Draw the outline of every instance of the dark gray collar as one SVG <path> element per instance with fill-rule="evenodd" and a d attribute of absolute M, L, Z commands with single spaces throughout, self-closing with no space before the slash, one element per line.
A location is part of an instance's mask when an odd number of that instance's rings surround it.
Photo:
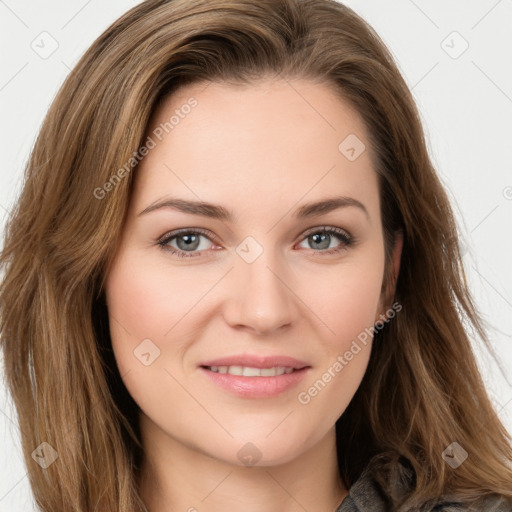
<path fill-rule="evenodd" d="M 378 472 L 380 457 L 376 456 L 370 462 L 359 478 L 349 489 L 349 493 L 336 510 L 336 512 L 387 512 L 399 510 L 392 504 L 413 491 L 415 484 L 415 474 L 412 464 L 406 459 L 400 458 L 392 477 L 394 499 L 384 490 L 383 486 L 375 476 Z M 489 495 L 484 497 L 472 506 L 471 510 L 475 512 L 512 512 L 512 503 L 507 502 L 505 498 L 498 495 Z M 459 512 L 469 510 L 468 505 L 464 505 L 453 497 L 444 497 L 424 503 L 421 508 L 422 512 Z M 404 508 L 399 512 L 407 512 Z"/>

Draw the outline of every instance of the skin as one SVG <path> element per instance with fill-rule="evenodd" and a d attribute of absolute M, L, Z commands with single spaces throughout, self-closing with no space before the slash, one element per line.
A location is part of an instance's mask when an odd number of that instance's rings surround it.
<path fill-rule="evenodd" d="M 326 85 L 303 80 L 285 81 L 268 79 L 244 87 L 218 83 L 188 85 L 169 96 L 153 115 L 147 134 L 193 97 L 199 102 L 145 157 L 136 170 L 132 198 L 115 259 L 106 279 L 106 292 L 114 354 L 125 385 L 140 408 L 140 424 L 145 454 L 141 492 L 151 512 L 175 510 L 267 512 L 334 511 L 348 493 L 340 481 L 337 469 L 335 423 L 349 404 L 365 373 L 371 350 L 371 340 L 305 405 L 297 399 L 345 353 L 359 334 L 383 317 L 390 304 L 384 304 L 380 294 L 384 273 L 384 245 L 380 213 L 378 182 L 366 129 L 360 116 Z M 208 359 L 242 353 L 291 356 L 306 361 L 312 368 L 299 386 L 271 398 L 243 398 L 215 386 L 197 367 Z M 168 196 L 207 201 L 234 211 L 234 223 L 164 208 L 138 216 L 146 207 Z M 159 237 L 179 228 L 204 228 L 214 236 L 203 237 L 193 257 L 179 258 L 158 246 Z M 351 196 L 365 205 L 368 216 L 357 207 L 345 207 L 309 219 L 295 220 L 291 213 L 303 204 L 335 195 Z M 321 242 L 312 240 L 304 232 L 325 226 L 342 228 L 356 239 L 349 247 L 334 235 L 327 239 L 328 249 L 342 247 L 339 253 L 327 255 Z M 350 134 L 356 134 L 367 148 L 355 161 L 349 161 L 337 146 Z M 253 236 L 264 252 L 250 264 L 235 251 L 247 236 Z M 161 353 L 148 367 L 133 356 L 143 339 L 150 339 Z M 248 441 L 256 446 L 261 458 L 250 467 L 236 455 Z M 401 239 L 396 241 L 394 262 L 396 276 L 401 250 Z M 167 244 L 184 250 L 183 240 L 175 238 Z"/>

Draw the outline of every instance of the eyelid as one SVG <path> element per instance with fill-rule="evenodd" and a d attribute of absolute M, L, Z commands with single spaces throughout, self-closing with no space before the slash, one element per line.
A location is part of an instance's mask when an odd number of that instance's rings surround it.
<path fill-rule="evenodd" d="M 212 241 L 217 241 L 217 238 L 215 234 L 208 230 L 203 228 L 180 228 L 182 229 L 172 230 L 167 232 L 156 240 L 158 243 L 162 243 L 166 242 L 170 239 L 178 236 L 183 233 L 191 233 L 191 232 L 200 234 L 205 236 Z"/>
<path fill-rule="evenodd" d="M 354 238 L 348 231 L 342 228 L 339 228 L 335 226 L 323 225 L 325 226 L 317 226 L 310 228 L 304 232 L 301 232 L 302 239 L 308 236 L 309 234 L 323 231 L 330 232 L 334 232 L 341 235 L 345 235 L 347 239 L 353 240 Z"/>
<path fill-rule="evenodd" d="M 214 233 L 207 229 L 201 228 L 193 228 L 181 228 L 176 230 L 172 230 L 165 233 L 157 239 L 157 242 L 164 242 L 171 238 L 179 235 L 182 233 L 186 233 L 195 232 L 204 235 L 212 241 L 218 242 L 218 238 Z M 347 238 L 352 239 L 354 238 L 347 230 L 333 226 L 323 225 L 325 226 L 316 226 L 306 229 L 308 230 L 300 232 L 301 240 L 312 233 L 316 233 L 320 231 L 334 231 L 340 234 L 344 234 Z"/>

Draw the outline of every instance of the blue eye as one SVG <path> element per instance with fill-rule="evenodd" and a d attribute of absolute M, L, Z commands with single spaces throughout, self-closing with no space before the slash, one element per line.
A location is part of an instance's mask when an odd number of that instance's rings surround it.
<path fill-rule="evenodd" d="M 321 254 L 334 254 L 347 249 L 355 240 L 345 231 L 339 228 L 331 227 L 324 227 L 320 229 L 316 228 L 314 230 L 309 232 L 304 240 L 308 242 L 311 245 L 317 245 L 316 249 L 321 249 Z M 337 246 L 333 248 L 330 248 L 330 242 L 334 239 L 338 239 L 341 243 Z"/>
<path fill-rule="evenodd" d="M 202 245 L 201 242 L 202 237 L 212 243 L 213 234 L 207 230 L 199 229 L 183 229 L 166 234 L 156 242 L 162 249 L 178 257 L 190 257 L 201 256 L 201 253 L 208 249 L 208 243 Z M 325 255 L 337 253 L 347 249 L 354 242 L 354 238 L 344 230 L 334 227 L 322 227 L 311 230 L 306 234 L 301 243 L 306 242 L 313 246 L 310 250 Z M 333 248 L 330 247 L 331 241 L 336 238 L 340 243 Z"/>
<path fill-rule="evenodd" d="M 191 229 L 183 229 L 183 230 L 165 235 L 164 238 L 159 240 L 158 244 L 162 249 L 170 252 L 179 257 L 187 257 L 200 256 L 200 252 L 195 252 L 201 245 L 201 238 L 210 239 L 210 232 L 205 230 L 199 229 L 189 230 Z M 177 247 L 169 245 L 176 240 Z M 202 251 L 207 248 L 202 247 Z"/>

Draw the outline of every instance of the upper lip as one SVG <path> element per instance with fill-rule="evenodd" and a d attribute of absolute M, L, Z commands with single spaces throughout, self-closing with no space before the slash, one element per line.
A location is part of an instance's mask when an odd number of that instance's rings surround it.
<path fill-rule="evenodd" d="M 200 363 L 200 366 L 205 366 L 209 367 L 216 366 L 239 366 L 257 368 L 266 368 L 281 367 L 297 369 L 301 369 L 310 366 L 305 362 L 291 357 L 278 355 L 272 356 L 261 356 L 245 354 L 246 355 L 235 355 L 207 361 Z"/>

